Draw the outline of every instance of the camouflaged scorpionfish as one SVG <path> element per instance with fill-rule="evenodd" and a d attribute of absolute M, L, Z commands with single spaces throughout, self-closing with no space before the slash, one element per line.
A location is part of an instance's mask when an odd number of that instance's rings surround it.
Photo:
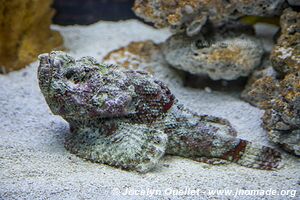
<path fill-rule="evenodd" d="M 65 147 L 71 152 L 81 157 L 92 161 L 141 172 L 146 172 L 154 168 L 164 154 L 176 155 L 190 158 L 199 161 L 211 161 L 215 158 L 234 162 L 247 167 L 262 169 L 274 169 L 280 167 L 281 153 L 271 148 L 252 144 L 252 143 L 235 137 L 236 133 L 228 121 L 217 117 L 195 114 L 180 105 L 165 84 L 144 72 L 131 70 L 125 71 L 119 70 L 117 66 L 109 66 L 101 64 L 91 57 L 86 57 L 76 60 L 62 52 L 52 52 L 48 54 L 39 55 L 40 62 L 38 73 L 39 85 L 52 112 L 63 117 L 70 125 L 71 134 L 66 138 Z"/>

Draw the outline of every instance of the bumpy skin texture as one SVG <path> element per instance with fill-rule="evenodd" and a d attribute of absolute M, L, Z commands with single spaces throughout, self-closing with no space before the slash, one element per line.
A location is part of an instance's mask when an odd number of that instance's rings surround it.
<path fill-rule="evenodd" d="M 250 35 L 241 32 L 237 30 L 232 30 L 228 26 L 227 30 L 217 29 L 204 34 L 199 34 L 193 37 L 189 37 L 184 34 L 175 35 L 170 37 L 166 42 L 163 49 L 163 52 L 168 63 L 174 67 L 196 75 L 207 74 L 211 79 L 216 80 L 222 79 L 229 80 L 233 80 L 243 76 L 247 76 L 260 64 L 264 51 L 260 40 Z M 245 28 L 237 26 L 233 29 L 241 28 Z"/>
<path fill-rule="evenodd" d="M 279 166 L 281 159 L 281 154 L 272 148 L 261 146 L 257 146 L 247 141 L 235 137 L 236 133 L 227 120 L 215 117 L 195 114 L 180 105 L 166 85 L 144 72 L 131 70 L 121 71 L 118 67 L 99 64 L 92 57 L 86 57 L 76 60 L 62 52 L 51 52 L 53 53 L 40 55 L 40 63 L 38 71 L 38 77 L 41 90 L 50 108 L 54 114 L 60 115 L 70 123 L 71 134 L 66 140 L 66 148 L 81 157 L 95 162 L 104 163 L 122 168 L 136 170 L 140 172 L 147 172 L 153 168 L 164 154 L 178 155 L 201 161 L 203 157 L 224 159 L 249 167 L 263 169 L 273 169 Z"/>
<path fill-rule="evenodd" d="M 208 21 L 212 22 L 214 25 L 219 26 L 231 20 L 235 20 L 242 16 L 252 15 L 259 16 L 273 16 L 280 13 L 285 1 L 283 0 L 206 0 L 136 0 L 133 9 L 137 15 L 147 21 L 152 22 L 158 27 L 171 27 L 171 30 L 178 33 L 184 31 L 190 36 L 195 35 L 200 32 L 203 26 Z"/>
<path fill-rule="evenodd" d="M 296 12 L 289 8 L 289 9 L 284 10 L 283 14 L 280 19 L 281 31 L 281 35 L 277 42 L 277 43 L 272 52 L 271 59 L 273 66 L 277 71 L 283 75 L 300 71 L 300 12 Z"/>

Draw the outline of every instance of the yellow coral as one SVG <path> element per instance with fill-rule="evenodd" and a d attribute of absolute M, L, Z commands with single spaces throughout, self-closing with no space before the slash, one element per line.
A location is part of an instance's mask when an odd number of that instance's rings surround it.
<path fill-rule="evenodd" d="M 41 1 L 31 0 L 12 0 L 8 1 L 4 0 L 0 0 L 0 65 L 3 72 L 7 72 L 19 69 L 36 60 L 37 55 L 44 52 L 50 51 L 56 47 L 62 46 L 62 38 L 58 32 L 51 31 L 50 27 L 52 18 L 55 10 L 51 9 L 52 0 L 45 0 Z"/>

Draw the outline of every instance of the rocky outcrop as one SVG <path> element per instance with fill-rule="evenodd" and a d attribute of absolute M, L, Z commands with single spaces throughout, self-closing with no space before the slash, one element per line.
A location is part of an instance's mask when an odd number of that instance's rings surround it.
<path fill-rule="evenodd" d="M 190 37 L 183 34 L 177 34 L 169 38 L 164 45 L 163 52 L 168 63 L 175 68 L 188 72 L 195 75 L 207 75 L 214 80 L 234 80 L 240 77 L 247 76 L 252 73 L 253 70 L 260 65 L 262 57 L 264 52 L 261 41 L 250 34 L 244 33 L 246 32 L 251 33 L 251 28 L 240 25 L 230 28 L 229 25 L 223 30 L 219 28 L 215 30 L 214 29 L 210 30 L 206 33 L 200 33 L 196 36 Z M 244 29 L 246 31 L 240 31 Z"/>
<path fill-rule="evenodd" d="M 253 73 L 245 90 L 241 96 L 247 101 L 266 110 L 266 111 L 263 117 L 263 126 L 268 132 L 269 139 L 273 142 L 282 146 L 285 150 L 294 154 L 300 157 L 300 13 L 296 12 L 291 9 L 286 9 L 280 19 L 281 29 L 281 34 L 271 54 L 271 59 L 272 66 L 269 64 L 257 71 Z"/>
<path fill-rule="evenodd" d="M 229 1 L 217 0 L 136 0 L 133 9 L 137 15 L 147 21 L 154 23 L 156 27 L 169 27 L 176 33 L 185 31 L 190 37 L 200 32 L 203 26 L 209 21 L 217 26 L 226 23 L 231 20 L 235 20 L 243 16 L 253 15 L 258 16 L 272 16 L 280 14 L 285 1 L 283 0 L 233 0 Z"/>

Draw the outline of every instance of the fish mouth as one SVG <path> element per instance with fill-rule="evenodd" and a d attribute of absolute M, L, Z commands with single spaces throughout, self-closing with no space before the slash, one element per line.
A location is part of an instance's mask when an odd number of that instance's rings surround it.
<path fill-rule="evenodd" d="M 38 78 L 40 85 L 44 85 L 44 86 L 47 92 L 48 90 L 49 92 L 51 84 L 52 80 L 53 72 L 53 68 L 51 60 L 50 55 L 49 53 L 43 53 L 45 54 L 40 54 L 38 57 L 39 62 L 38 74 Z"/>
<path fill-rule="evenodd" d="M 45 53 L 38 55 L 38 59 L 41 63 L 42 62 L 48 59 L 49 57 L 49 53 Z"/>

